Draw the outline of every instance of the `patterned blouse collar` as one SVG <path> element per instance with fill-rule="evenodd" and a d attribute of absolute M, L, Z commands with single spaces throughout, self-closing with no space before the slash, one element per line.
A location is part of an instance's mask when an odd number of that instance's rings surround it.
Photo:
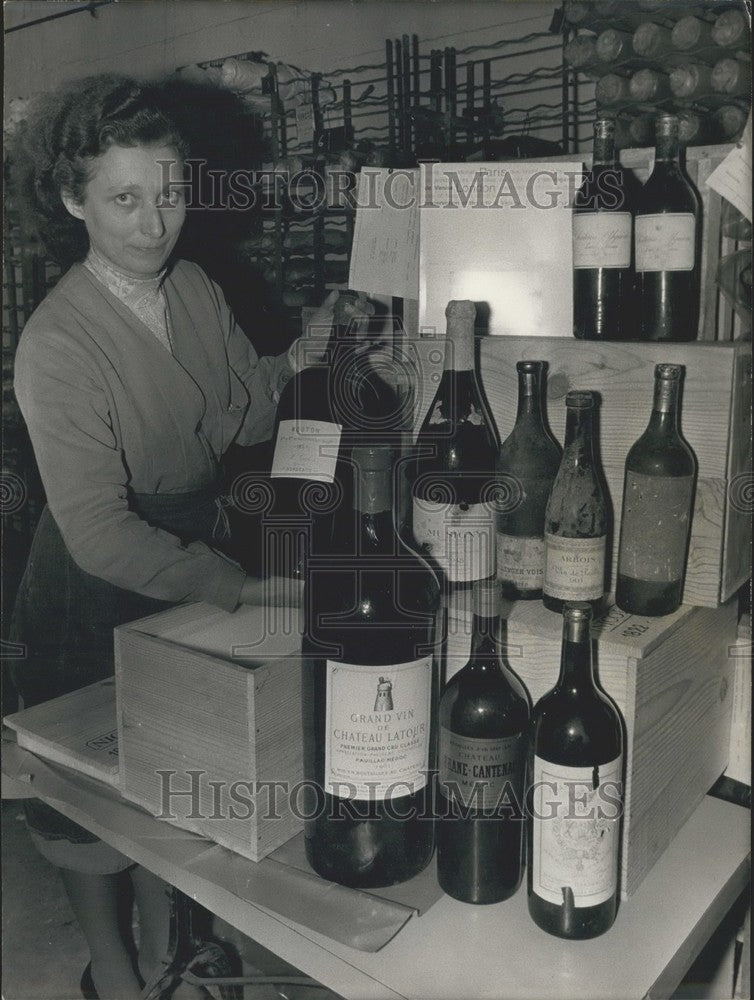
<path fill-rule="evenodd" d="M 172 352 L 167 312 L 167 305 L 163 285 L 167 268 L 161 269 L 159 273 L 153 277 L 141 278 L 129 275 L 116 268 L 91 247 L 83 263 L 94 276 L 141 320 L 167 349 Z"/>

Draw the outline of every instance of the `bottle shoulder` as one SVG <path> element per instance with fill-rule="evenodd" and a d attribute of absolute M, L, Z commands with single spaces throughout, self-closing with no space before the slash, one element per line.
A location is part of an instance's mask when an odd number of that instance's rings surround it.
<path fill-rule="evenodd" d="M 464 668 L 452 678 L 442 694 L 439 717 L 441 725 L 458 734 L 479 738 L 491 738 L 527 731 L 530 717 L 530 705 L 525 689 L 519 690 L 500 673 L 480 678 L 464 674 Z"/>
<path fill-rule="evenodd" d="M 562 449 L 541 422 L 526 421 L 515 425 L 511 432 L 502 444 L 499 453 L 498 467 L 503 472 L 516 470 L 555 475 L 562 459 Z"/>
<path fill-rule="evenodd" d="M 699 202 L 694 187 L 679 167 L 665 164 L 658 164 L 637 195 L 636 212 L 637 216 L 675 212 L 685 212 L 697 215 L 699 208 Z"/>
<path fill-rule="evenodd" d="M 533 752 L 547 759 L 577 766 L 587 766 L 611 761 L 621 752 L 623 744 L 622 724 L 618 710 L 609 698 L 595 687 L 582 689 L 576 692 L 556 687 L 537 702 L 533 709 L 531 727 Z"/>
<path fill-rule="evenodd" d="M 658 434 L 647 431 L 630 448 L 627 456 L 625 466 L 626 471 L 651 476 L 678 477 L 694 476 L 696 470 L 696 460 L 692 449 L 678 433 Z"/>

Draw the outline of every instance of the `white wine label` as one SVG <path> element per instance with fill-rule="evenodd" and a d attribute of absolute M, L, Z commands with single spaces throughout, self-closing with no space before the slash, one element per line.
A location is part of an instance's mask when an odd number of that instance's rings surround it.
<path fill-rule="evenodd" d="M 315 420 L 296 419 L 280 420 L 271 471 L 271 477 L 290 477 L 322 482 L 333 483 L 341 435 L 341 426 L 333 423 Z"/>
<path fill-rule="evenodd" d="M 545 568 L 544 591 L 553 598 L 570 601 L 595 600 L 603 596 L 605 569 L 606 535 L 595 538 L 568 538 L 545 533 Z"/>
<path fill-rule="evenodd" d="M 438 563 L 451 582 L 468 582 L 490 576 L 495 572 L 495 530 L 494 511 L 486 504 L 454 504 L 438 503 L 415 497 L 413 503 L 413 528 L 415 539 L 427 554 Z"/>
<path fill-rule="evenodd" d="M 497 577 L 500 581 L 511 583 L 520 590 L 542 590 L 544 579 L 545 545 L 543 538 L 531 537 L 518 537 L 497 532 Z"/>
<path fill-rule="evenodd" d="M 573 268 L 604 268 L 621 269 L 630 267 L 631 253 L 632 223 L 631 214 L 627 212 L 590 212 L 573 214 Z"/>
<path fill-rule="evenodd" d="M 327 661 L 326 726 L 324 784 L 325 792 L 342 798 L 382 801 L 415 793 L 427 784 L 430 724 L 432 671 L 432 657 L 427 657 L 397 665 L 369 666 Z"/>
<path fill-rule="evenodd" d="M 679 580 L 683 575 L 688 536 L 691 522 L 691 508 L 694 480 L 693 476 L 681 477 L 650 476 L 627 471 L 625 486 L 621 525 L 621 537 L 619 553 L 619 573 L 635 579 L 661 583 Z"/>
<path fill-rule="evenodd" d="M 560 907 L 572 898 L 576 908 L 595 906 L 611 898 L 616 891 L 620 840 L 620 819 L 622 811 L 622 756 L 597 767 L 568 767 L 551 763 L 535 755 L 532 779 L 532 885 L 535 895 Z"/>
<path fill-rule="evenodd" d="M 491 811 L 500 805 L 515 810 L 515 815 L 523 815 L 521 798 L 525 766 L 526 740 L 523 733 L 497 739 L 480 739 L 456 734 L 443 725 L 440 730 L 438 778 L 441 790 L 445 797 L 471 809 Z"/>
<path fill-rule="evenodd" d="M 635 244 L 636 260 L 635 264 L 637 272 L 678 271 L 690 271 L 694 269 L 695 253 L 695 219 L 692 213 L 660 213 L 648 215 L 637 216 L 635 220 Z"/>

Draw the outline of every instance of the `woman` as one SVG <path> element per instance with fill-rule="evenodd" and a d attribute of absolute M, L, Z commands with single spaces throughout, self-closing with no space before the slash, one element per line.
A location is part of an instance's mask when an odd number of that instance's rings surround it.
<path fill-rule="evenodd" d="M 221 457 L 231 443 L 250 445 L 270 438 L 278 393 L 292 373 L 292 354 L 260 359 L 232 317 L 221 292 L 196 265 L 172 257 L 186 215 L 182 187 L 175 182 L 186 154 L 182 138 L 162 108 L 158 90 L 106 74 L 77 82 L 43 102 L 26 128 L 24 189 L 40 219 L 40 234 L 51 256 L 76 261 L 26 323 L 16 357 L 15 392 L 31 438 L 48 501 L 39 524 L 14 613 L 13 639 L 26 645 L 26 655 L 14 678 L 27 706 L 90 683 L 113 672 L 113 626 L 180 602 L 205 601 L 230 611 L 244 603 L 298 601 L 290 581 L 250 578 L 231 557 L 222 509 Z M 140 981 L 153 977 L 167 944 L 168 898 L 163 884 L 51 808 L 31 799 L 26 816 L 38 849 L 59 868 L 73 909 L 90 946 L 93 988 L 99 996 L 123 1000 L 140 995 Z M 141 915 L 138 965 L 133 965 L 126 936 L 119 931 L 118 903 L 127 870 Z M 315 319 L 327 324 L 333 295 Z"/>

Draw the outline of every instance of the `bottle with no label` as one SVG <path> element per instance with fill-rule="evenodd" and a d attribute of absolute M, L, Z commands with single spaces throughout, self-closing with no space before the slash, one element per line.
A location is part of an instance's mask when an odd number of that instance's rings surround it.
<path fill-rule="evenodd" d="M 573 214 L 573 255 L 574 335 L 579 339 L 620 340 L 633 335 L 631 310 L 633 221 L 626 174 L 616 161 L 614 145 L 615 121 L 608 117 L 598 117 L 594 126 L 593 165 L 575 196 Z"/>
<path fill-rule="evenodd" d="M 562 449 L 550 432 L 544 412 L 544 387 L 547 363 L 540 361 L 521 361 L 516 364 L 518 376 L 518 412 L 514 428 L 501 447 L 497 475 L 497 523 L 496 527 L 497 573 L 505 597 L 509 599 L 537 599 L 541 597 L 544 575 L 544 528 L 546 504 L 562 455 Z"/>
<path fill-rule="evenodd" d="M 481 904 L 498 902 L 511 896 L 520 885 L 523 863 L 524 785 L 530 702 L 526 688 L 504 661 L 499 641 L 500 613 L 500 589 L 494 581 L 478 581 L 473 588 L 473 623 L 472 646 L 468 663 L 450 679 L 441 699 L 439 717 L 437 855 L 439 883 L 446 893 L 464 902 Z"/>
<path fill-rule="evenodd" d="M 696 339 L 699 319 L 701 242 L 700 225 L 701 210 L 699 196 L 681 169 L 679 158 L 679 121 L 676 115 L 661 115 L 656 122 L 656 148 L 654 169 L 638 194 L 635 221 L 635 261 L 637 280 L 637 303 L 640 314 L 640 339 L 656 341 L 691 341 Z"/>
<path fill-rule="evenodd" d="M 606 500 L 595 462 L 593 439 L 593 422 L 594 394 L 587 391 L 570 391 L 566 397 L 567 411 L 564 454 L 547 503 L 545 522 L 545 571 L 543 589 L 543 603 L 548 609 L 560 613 L 566 601 L 589 601 L 597 612 L 601 608 L 605 589 L 605 568 L 608 515 Z"/>
<path fill-rule="evenodd" d="M 596 686 L 593 675 L 590 627 L 592 610 L 586 603 L 566 604 L 563 615 L 563 635 L 560 674 L 556 686 L 539 700 L 532 711 L 528 800 L 528 911 L 539 927 L 558 937 L 574 939 L 594 938 L 611 928 L 618 908 L 618 877 L 623 780 L 623 728 L 617 708 Z"/>
<path fill-rule="evenodd" d="M 341 553 L 311 559 L 307 572 L 302 676 L 303 692 L 304 775 L 307 783 L 306 851 L 310 864 L 321 877 L 352 887 L 387 886 L 410 878 L 427 866 L 435 847 L 430 774 L 435 762 L 435 712 L 437 704 L 437 660 L 434 647 L 440 598 L 439 581 L 426 563 L 402 544 L 393 526 L 393 455 L 387 447 L 355 447 L 352 452 L 356 502 L 351 516 L 339 518 L 336 529 L 345 536 Z"/>
<path fill-rule="evenodd" d="M 681 603 L 692 517 L 696 467 L 693 452 L 679 432 L 679 394 L 683 370 L 681 365 L 660 364 L 655 367 L 654 403 L 648 427 L 628 452 L 626 463 L 616 591 L 616 603 L 622 610 L 634 614 L 653 616 L 667 615 L 678 609 Z"/>

